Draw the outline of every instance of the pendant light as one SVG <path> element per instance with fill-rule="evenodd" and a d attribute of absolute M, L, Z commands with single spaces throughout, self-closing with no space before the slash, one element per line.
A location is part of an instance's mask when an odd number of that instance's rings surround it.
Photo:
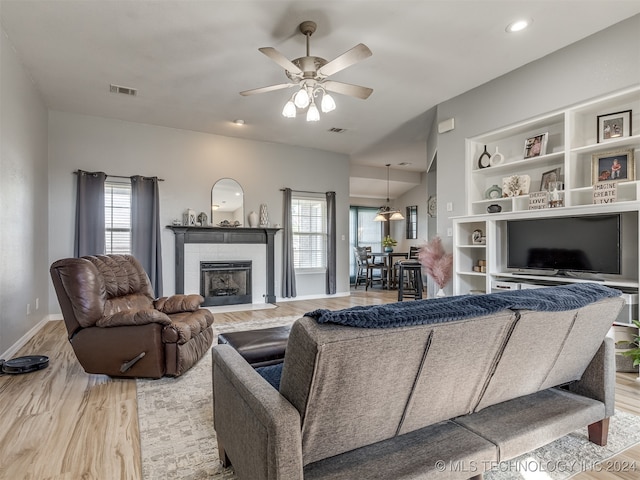
<path fill-rule="evenodd" d="M 390 199 L 389 198 L 389 182 L 390 184 L 389 174 L 390 164 L 386 164 L 387 170 L 387 191 L 386 206 L 380 207 L 375 218 L 374 216 L 374 221 L 400 220 L 404 220 L 404 217 L 399 210 L 393 208 L 389 206 Z"/>

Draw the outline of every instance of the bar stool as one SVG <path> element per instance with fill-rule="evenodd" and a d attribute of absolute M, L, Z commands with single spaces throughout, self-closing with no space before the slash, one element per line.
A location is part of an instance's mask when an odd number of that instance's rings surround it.
<path fill-rule="evenodd" d="M 420 262 L 416 260 L 406 260 L 398 262 L 399 275 L 398 282 L 398 301 L 403 301 L 404 298 L 412 298 L 416 300 L 422 299 L 423 284 L 422 279 L 422 266 Z"/>

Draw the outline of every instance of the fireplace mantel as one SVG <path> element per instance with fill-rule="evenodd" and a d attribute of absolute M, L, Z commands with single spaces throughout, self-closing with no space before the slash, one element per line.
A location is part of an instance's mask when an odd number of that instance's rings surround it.
<path fill-rule="evenodd" d="M 255 228 L 239 227 L 235 228 L 213 227 L 171 226 L 166 226 L 175 233 L 175 290 L 177 294 L 184 294 L 185 244 L 189 243 L 212 244 L 266 244 L 267 248 L 266 256 L 267 288 L 265 299 L 267 303 L 274 303 L 276 299 L 275 292 L 274 240 L 279 228 Z"/>

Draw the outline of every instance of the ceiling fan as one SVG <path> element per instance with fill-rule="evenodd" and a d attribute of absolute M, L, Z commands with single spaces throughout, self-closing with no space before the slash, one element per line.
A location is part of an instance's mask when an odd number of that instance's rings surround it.
<path fill-rule="evenodd" d="M 285 73 L 290 82 L 253 89 L 239 92 L 244 96 L 284 89 L 294 87 L 299 87 L 286 104 L 282 112 L 285 117 L 292 118 L 296 116 L 297 109 L 309 108 L 307 112 L 307 121 L 319 121 L 319 113 L 316 104 L 316 97 L 322 95 L 321 108 L 324 114 L 335 109 L 335 102 L 329 92 L 365 99 L 374 91 L 370 88 L 331 80 L 328 77 L 352 65 L 369 57 L 372 53 L 368 47 L 361 43 L 352 48 L 329 62 L 323 58 L 310 55 L 309 43 L 311 35 L 316 31 L 317 25 L 312 21 L 304 21 L 299 25 L 299 29 L 306 37 L 306 56 L 290 60 L 274 48 L 270 47 L 258 48 L 261 52 L 285 69 Z"/>

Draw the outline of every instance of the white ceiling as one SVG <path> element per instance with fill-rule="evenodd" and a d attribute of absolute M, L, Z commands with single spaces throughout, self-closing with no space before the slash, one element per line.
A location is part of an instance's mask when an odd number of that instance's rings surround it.
<path fill-rule="evenodd" d="M 425 113 L 435 105 L 640 12 L 640 0 L 468 1 L 448 0 L 324 1 L 292 0 L 0 0 L 0 18 L 3 28 L 50 109 L 327 150 L 351 155 L 351 164 L 383 167 L 390 159 L 380 151 L 410 152 L 426 140 Z M 321 122 L 307 123 L 303 116 L 287 120 L 279 114 L 291 91 L 286 89 L 242 98 L 238 91 L 287 82 L 282 68 L 258 51 L 259 47 L 272 46 L 290 59 L 305 55 L 305 39 L 296 28 L 304 20 L 314 20 L 319 27 L 311 39 L 311 54 L 330 60 L 361 42 L 372 50 L 373 56 L 334 75 L 332 79 L 373 88 L 373 93 L 366 101 L 336 94 L 337 111 L 322 115 Z M 516 34 L 506 34 L 505 25 L 522 16 L 534 19 L 531 29 Z M 139 89 L 136 98 L 108 92 L 110 83 Z M 409 171 L 426 171 L 427 161 L 426 157 L 403 168 Z M 331 127 L 347 129 L 343 134 L 329 133 Z M 231 122 L 240 117 L 246 123 L 241 128 Z M 394 166 L 402 160 L 402 154 L 393 158 Z"/>

